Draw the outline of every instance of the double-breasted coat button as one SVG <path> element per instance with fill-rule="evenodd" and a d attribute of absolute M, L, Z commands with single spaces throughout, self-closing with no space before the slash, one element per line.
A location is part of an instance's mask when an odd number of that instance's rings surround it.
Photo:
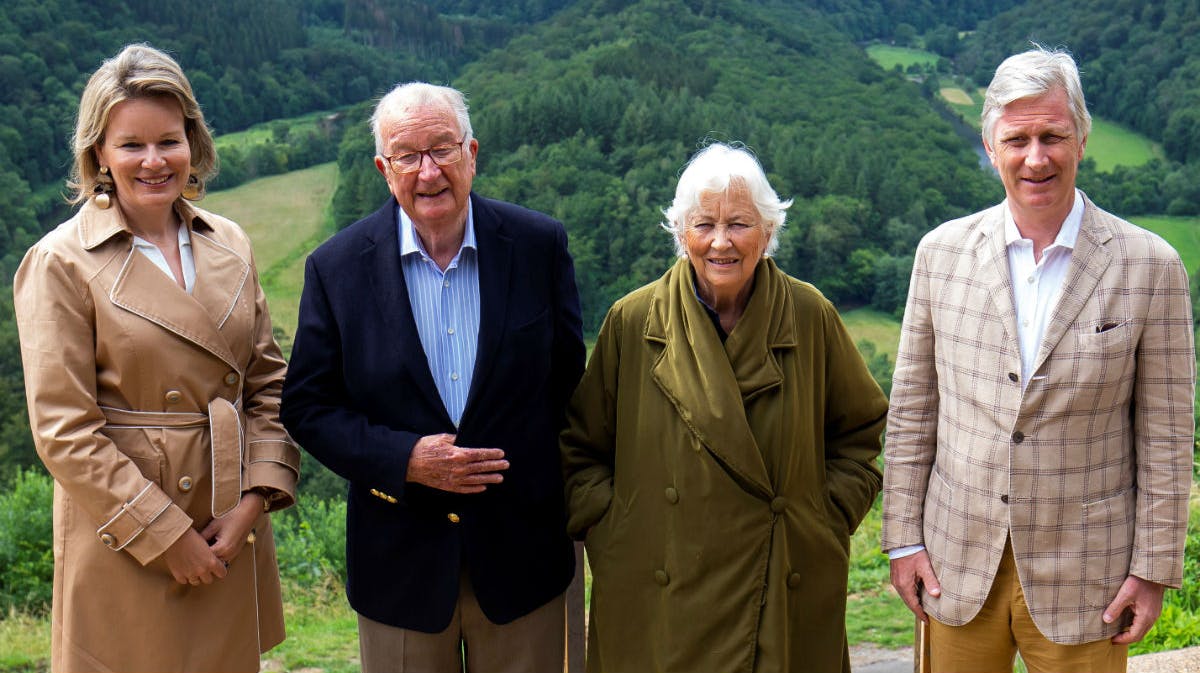
<path fill-rule="evenodd" d="M 771 501 L 770 506 L 771 511 L 776 514 L 781 513 L 787 508 L 787 502 L 785 498 L 781 497 L 776 497 Z"/>
<path fill-rule="evenodd" d="M 792 589 L 794 589 L 800 586 L 802 580 L 801 576 L 797 573 L 791 573 L 787 579 L 787 586 Z"/>
<path fill-rule="evenodd" d="M 112 534 L 108 533 L 103 533 L 100 537 L 101 542 L 110 548 L 115 546 L 116 542 L 115 538 Z"/>
<path fill-rule="evenodd" d="M 664 586 L 669 585 L 670 579 L 666 571 L 662 570 L 656 570 L 654 574 L 655 581 L 659 586 Z"/>
<path fill-rule="evenodd" d="M 458 524 L 461 520 L 460 516 L 452 512 L 447 514 L 447 519 L 452 523 Z"/>
<path fill-rule="evenodd" d="M 1020 443 L 1024 440 L 1025 436 L 1022 431 L 1016 431 L 1012 433 L 1012 440 L 1016 443 Z"/>
<path fill-rule="evenodd" d="M 176 390 L 170 390 L 165 393 L 164 398 L 165 402 L 169 404 L 177 404 L 181 401 L 182 397 L 180 391 Z"/>
<path fill-rule="evenodd" d="M 679 496 L 677 490 L 673 487 L 667 487 L 665 491 L 665 496 L 667 501 L 672 504 L 676 504 L 679 500 Z"/>
<path fill-rule="evenodd" d="M 225 375 L 224 380 L 225 384 L 232 386 L 238 382 L 239 378 L 238 374 L 234 371 L 230 371 Z"/>
<path fill-rule="evenodd" d="M 180 491 L 185 493 L 189 492 L 193 487 L 193 479 L 189 476 L 185 475 L 179 479 L 178 483 L 178 487 Z"/>
<path fill-rule="evenodd" d="M 1018 374 L 1014 372 L 1010 372 L 1008 375 L 1009 380 L 1013 382 L 1015 382 L 1019 381 L 1019 376 Z"/>

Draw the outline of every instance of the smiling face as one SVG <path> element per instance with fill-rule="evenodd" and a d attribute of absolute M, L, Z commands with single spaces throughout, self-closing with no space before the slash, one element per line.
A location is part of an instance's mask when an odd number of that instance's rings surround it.
<path fill-rule="evenodd" d="M 184 116 L 178 102 L 172 97 L 130 98 L 112 107 L 102 141 L 94 148 L 99 166 L 108 167 L 115 184 L 116 202 L 131 225 L 142 232 L 157 232 L 171 222 L 173 204 L 180 196 L 189 175 L 191 152 L 185 130 Z"/>
<path fill-rule="evenodd" d="M 698 293 L 704 301 L 714 308 L 730 305 L 744 307 L 749 298 L 756 267 L 765 252 L 770 238 L 766 226 L 745 184 L 734 180 L 725 192 L 703 192 L 696 207 L 687 216 L 682 237 L 688 258 L 695 272 Z"/>
<path fill-rule="evenodd" d="M 1020 99 L 1006 105 L 996 124 L 991 141 L 986 147 L 992 163 L 1001 177 L 1011 209 L 1019 226 L 1059 226 L 1072 207 L 1078 163 L 1083 158 L 1087 137 L 1079 137 L 1070 111 L 1067 94 L 1057 87 L 1040 96 Z"/>
<path fill-rule="evenodd" d="M 375 163 L 401 207 L 413 221 L 419 232 L 436 230 L 445 231 L 465 224 L 468 210 L 469 195 L 475 173 L 478 142 L 473 138 L 464 146 L 461 161 L 440 167 L 426 154 L 421 156 L 420 170 L 412 173 L 397 174 L 383 157 L 376 157 Z M 433 106 L 398 111 L 394 117 L 383 120 L 379 128 L 386 156 L 394 156 L 401 153 L 426 150 L 432 147 L 457 143 L 463 139 L 455 115 L 449 108 Z"/>

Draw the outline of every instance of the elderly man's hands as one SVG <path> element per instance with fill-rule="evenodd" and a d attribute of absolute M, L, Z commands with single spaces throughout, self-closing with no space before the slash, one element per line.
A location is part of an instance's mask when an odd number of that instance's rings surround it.
<path fill-rule="evenodd" d="M 456 435 L 440 434 L 421 437 L 414 446 L 409 460 L 406 480 L 450 492 L 467 494 L 483 492 L 489 485 L 503 482 L 501 471 L 509 467 L 508 461 L 504 459 L 504 450 L 492 448 L 462 448 L 454 445 Z"/>
<path fill-rule="evenodd" d="M 941 589 L 930 562 L 927 551 L 921 550 L 911 555 L 891 560 L 891 581 L 897 592 L 915 616 L 923 622 L 928 623 L 928 618 L 921 605 L 920 593 L 922 585 L 934 596 L 940 596 Z"/>

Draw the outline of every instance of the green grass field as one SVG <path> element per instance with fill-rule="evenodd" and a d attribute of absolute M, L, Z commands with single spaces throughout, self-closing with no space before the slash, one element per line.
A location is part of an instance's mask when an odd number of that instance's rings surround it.
<path fill-rule="evenodd" d="M 224 149 L 232 147 L 244 148 L 253 145 L 261 144 L 273 138 L 275 126 L 281 122 L 288 128 L 298 131 L 317 126 L 322 120 L 331 115 L 337 115 L 337 111 L 320 111 L 282 120 L 278 120 L 260 123 L 238 132 L 223 134 L 214 139 L 219 153 Z"/>
<path fill-rule="evenodd" d="M 1138 216 L 1130 218 L 1133 223 L 1156 233 L 1162 237 L 1178 251 L 1189 274 L 1195 274 L 1200 267 L 1200 217 Z"/>
<path fill-rule="evenodd" d="M 877 352 L 887 353 L 890 360 L 894 364 L 898 345 L 900 330 L 900 322 L 891 316 L 882 312 L 867 308 L 860 308 L 842 312 L 841 316 L 855 343 L 865 339 L 875 344 Z"/>
<path fill-rule="evenodd" d="M 1102 171 L 1109 171 L 1118 166 L 1139 166 L 1155 158 L 1162 158 L 1163 154 L 1161 147 L 1145 136 L 1125 128 L 1118 124 L 1093 117 L 1093 125 L 1084 156 L 1095 159 L 1097 168 Z"/>
<path fill-rule="evenodd" d="M 939 57 L 934 53 L 922 50 L 881 44 L 877 44 L 867 47 L 866 51 L 869 57 L 886 70 L 891 70 L 898 65 L 903 69 L 907 69 L 911 65 L 915 64 L 924 65 L 935 65 Z"/>
<path fill-rule="evenodd" d="M 295 331 L 298 304 L 303 282 L 303 266 L 307 254 L 333 233 L 329 207 L 337 182 L 337 168 L 335 163 L 327 163 L 290 173 L 258 179 L 231 189 L 212 193 L 200 202 L 200 206 L 238 222 L 251 238 L 261 281 L 268 300 L 274 326 L 281 329 L 290 337 Z M 282 346 L 289 351 L 290 339 Z"/>

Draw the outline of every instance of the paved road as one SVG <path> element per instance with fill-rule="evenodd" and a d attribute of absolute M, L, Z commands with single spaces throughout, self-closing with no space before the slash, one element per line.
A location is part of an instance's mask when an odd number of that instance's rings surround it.
<path fill-rule="evenodd" d="M 1128 673 L 1200 673 L 1200 647 L 1193 647 L 1184 649 L 1136 656 L 1129 659 Z M 912 649 L 888 650 L 866 647 L 852 647 L 851 652 L 852 670 L 856 673 L 913 673 Z"/>

